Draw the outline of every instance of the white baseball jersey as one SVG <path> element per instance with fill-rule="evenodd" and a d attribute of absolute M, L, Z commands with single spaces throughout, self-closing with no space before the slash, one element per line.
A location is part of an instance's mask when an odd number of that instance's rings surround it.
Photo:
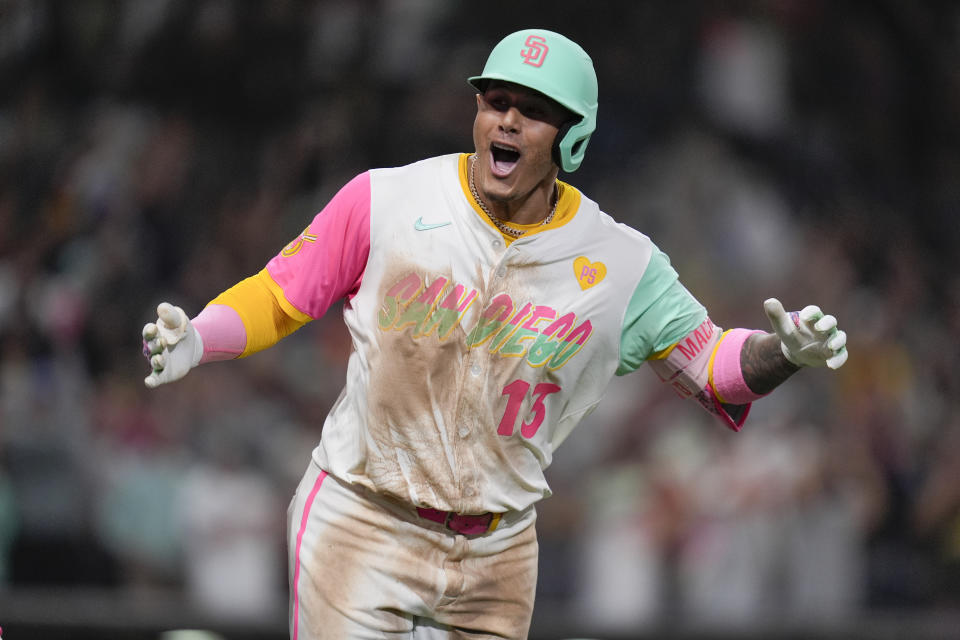
<path fill-rule="evenodd" d="M 288 303 L 304 316 L 319 318 L 333 300 L 345 296 L 344 317 L 353 341 L 345 388 L 327 418 L 313 460 L 335 477 L 414 504 L 464 513 L 501 512 L 523 509 L 551 493 L 543 474 L 557 448 L 580 421 L 598 404 L 612 376 L 635 370 L 653 354 L 702 330 L 705 344 L 687 341 L 694 354 L 716 336 L 705 310 L 680 283 L 666 256 L 644 235 L 613 220 L 592 201 L 562 182 L 556 219 L 540 231 L 507 243 L 474 202 L 466 181 L 466 154 L 453 154 L 398 168 L 371 170 L 350 182 L 303 233 L 266 266 Z"/>

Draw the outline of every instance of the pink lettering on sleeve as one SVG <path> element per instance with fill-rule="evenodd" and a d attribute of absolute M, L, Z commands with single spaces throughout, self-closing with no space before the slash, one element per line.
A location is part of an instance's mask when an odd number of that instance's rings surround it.
<path fill-rule="evenodd" d="M 650 365 L 661 380 L 671 385 L 682 398 L 695 398 L 702 407 L 720 419 L 726 426 L 738 432 L 746 420 L 753 399 L 760 397 L 750 392 L 744 381 L 739 364 L 740 348 L 747 336 L 740 333 L 745 331 L 737 329 L 721 334 L 721 330 L 709 318 L 677 344 L 664 358 L 650 360 Z"/>
<path fill-rule="evenodd" d="M 312 318 L 320 318 L 335 301 L 355 294 L 361 283 L 370 249 L 370 217 L 371 197 L 369 172 L 365 172 L 347 183 L 316 216 L 304 232 L 267 263 L 267 270 L 271 277 L 282 290 L 288 302 L 301 312 Z"/>

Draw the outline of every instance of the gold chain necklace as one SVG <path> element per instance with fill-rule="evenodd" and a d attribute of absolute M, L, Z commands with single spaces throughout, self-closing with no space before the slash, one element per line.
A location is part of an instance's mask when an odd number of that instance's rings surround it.
<path fill-rule="evenodd" d="M 527 230 L 517 229 L 508 225 L 489 211 L 477 191 L 474 178 L 477 156 L 473 153 L 470 157 L 471 162 L 469 176 L 469 185 L 472 196 L 477 204 L 490 220 L 500 231 L 518 239 Z M 554 185 L 555 198 L 553 206 L 547 217 L 541 222 L 539 226 L 547 225 L 551 222 L 555 215 L 559 199 L 559 197 L 556 193 L 556 185 Z"/>

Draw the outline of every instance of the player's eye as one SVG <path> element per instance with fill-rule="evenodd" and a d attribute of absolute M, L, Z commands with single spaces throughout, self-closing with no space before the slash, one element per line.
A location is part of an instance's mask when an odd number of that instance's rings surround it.
<path fill-rule="evenodd" d="M 496 95 L 489 95 L 485 96 L 486 102 L 492 107 L 498 111 L 506 111 L 511 107 L 510 102 L 503 96 L 494 94 Z"/>
<path fill-rule="evenodd" d="M 541 105 L 535 104 L 527 104 L 522 106 L 521 111 L 525 117 L 541 120 L 546 116 L 546 110 Z"/>

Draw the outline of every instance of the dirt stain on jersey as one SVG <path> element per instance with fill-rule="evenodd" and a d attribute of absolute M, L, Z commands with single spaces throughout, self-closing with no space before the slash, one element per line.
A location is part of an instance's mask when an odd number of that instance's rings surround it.
<path fill-rule="evenodd" d="M 497 433 L 507 402 L 505 389 L 512 381 L 523 379 L 534 384 L 555 378 L 547 367 L 531 368 L 522 357 L 504 356 L 495 349 L 504 339 L 497 337 L 468 348 L 468 333 L 495 298 L 514 301 L 510 312 L 521 316 L 521 308 L 531 309 L 534 292 L 526 282 L 528 269 L 512 269 L 500 277 L 479 265 L 470 290 L 475 297 L 456 326 L 443 335 L 422 330 L 431 316 L 430 301 L 436 306 L 454 286 L 451 273 L 425 273 L 413 263 L 396 263 L 384 277 L 378 299 L 384 300 L 384 308 L 378 310 L 381 328 L 375 348 L 370 350 L 370 372 L 368 404 L 368 454 L 364 472 L 377 490 L 417 504 L 464 513 L 478 513 L 488 511 L 491 497 L 502 499 L 503 488 L 524 484 L 542 462 L 533 446 L 520 434 L 520 425 L 529 418 L 534 397 L 525 397 L 514 433 Z M 444 290 L 437 287 L 436 283 L 446 282 Z"/>
<path fill-rule="evenodd" d="M 455 326 L 446 338 L 435 335 L 415 336 L 416 328 L 412 326 L 401 330 L 379 331 L 377 349 L 371 350 L 368 401 L 368 432 L 371 440 L 365 473 L 381 492 L 436 508 L 450 509 L 457 500 L 460 462 L 456 444 L 457 432 L 453 409 L 461 390 L 463 363 L 467 352 L 463 327 Z M 384 276 L 379 299 L 383 299 L 390 288 L 413 272 L 432 282 L 438 274 L 423 274 L 414 264 L 396 264 Z"/>

